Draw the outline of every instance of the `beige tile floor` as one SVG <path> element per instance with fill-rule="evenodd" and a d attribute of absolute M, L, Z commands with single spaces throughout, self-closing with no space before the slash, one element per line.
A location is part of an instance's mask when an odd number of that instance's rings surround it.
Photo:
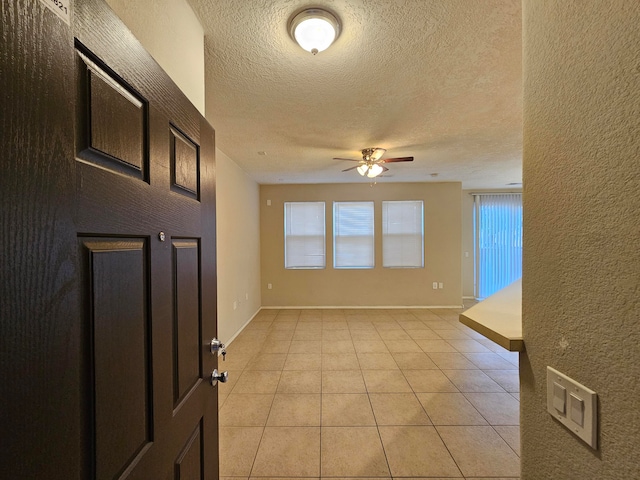
<path fill-rule="evenodd" d="M 220 476 L 229 480 L 278 478 L 387 479 L 404 477 L 438 479 L 517 479 L 519 475 L 519 390 L 517 354 L 508 352 L 458 322 L 459 310 L 445 309 L 356 309 L 288 310 L 262 310 L 228 347 L 226 361 L 219 366 L 230 373 L 227 384 L 219 384 Z"/>

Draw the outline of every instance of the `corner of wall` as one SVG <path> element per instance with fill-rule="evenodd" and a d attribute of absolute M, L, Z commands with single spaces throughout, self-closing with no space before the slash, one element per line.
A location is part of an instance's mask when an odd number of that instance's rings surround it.
<path fill-rule="evenodd" d="M 218 336 L 224 343 L 236 336 L 261 307 L 262 301 L 260 286 L 260 236 L 259 185 L 251 178 L 230 158 L 218 149 L 216 153 L 217 199 L 217 215 L 216 222 L 217 228 L 218 294 Z"/>

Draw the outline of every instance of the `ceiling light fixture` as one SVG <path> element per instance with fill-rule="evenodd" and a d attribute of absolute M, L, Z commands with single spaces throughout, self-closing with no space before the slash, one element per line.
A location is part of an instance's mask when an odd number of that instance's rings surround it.
<path fill-rule="evenodd" d="M 362 176 L 366 176 L 370 178 L 373 178 L 379 175 L 384 171 L 383 167 L 377 164 L 373 163 L 374 164 L 368 163 L 364 163 L 357 168 L 357 172 Z"/>
<path fill-rule="evenodd" d="M 307 8 L 292 17 L 289 23 L 289 32 L 292 38 L 305 50 L 311 52 L 314 56 L 319 52 L 326 50 L 340 34 L 340 23 L 338 18 L 332 13 L 326 10 L 319 8 Z"/>

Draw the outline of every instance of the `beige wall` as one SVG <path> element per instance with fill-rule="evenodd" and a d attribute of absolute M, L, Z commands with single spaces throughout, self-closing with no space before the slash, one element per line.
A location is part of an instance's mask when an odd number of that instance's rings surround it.
<path fill-rule="evenodd" d="M 229 342 L 253 316 L 261 306 L 260 277 L 260 229 L 259 186 L 224 153 L 217 149 L 216 153 L 217 207 L 217 236 L 218 312 L 218 336 L 225 343 Z"/>
<path fill-rule="evenodd" d="M 356 184 L 288 185 L 262 185 L 260 189 L 262 290 L 262 302 L 264 306 L 457 306 L 461 305 L 461 183 L 441 183 L 377 184 L 372 187 L 367 183 Z M 382 267 L 381 224 L 381 204 L 383 200 L 424 200 L 425 250 L 425 269 L 390 269 Z M 361 201 L 375 201 L 375 232 L 376 268 L 364 270 L 336 270 L 332 268 L 333 251 L 332 236 L 332 201 Z M 285 270 L 284 265 L 284 204 L 288 201 L 326 201 L 326 242 L 327 268 L 320 270 Z M 444 282 L 444 290 L 432 290 L 433 281 Z M 272 290 L 267 289 L 268 282 L 273 285 Z M 267 200 L 271 200 L 271 206 L 267 206 Z"/>
<path fill-rule="evenodd" d="M 462 288 L 464 297 L 474 297 L 474 285 L 475 281 L 474 274 L 474 230 L 473 221 L 474 201 L 471 191 L 466 190 L 462 192 L 462 268 Z"/>
<path fill-rule="evenodd" d="M 640 411 L 640 195 L 640 3 L 636 0 L 599 1 L 523 1 L 524 89 L 524 222 L 523 331 L 527 353 L 521 357 L 521 393 L 522 479 L 639 479 Z M 546 413 L 545 368 L 550 365 L 599 393 L 599 450 L 594 452 Z"/>
<path fill-rule="evenodd" d="M 202 27 L 186 0 L 106 0 L 109 5 L 128 27 L 140 42 L 172 79 L 200 112 L 204 115 L 205 111 L 204 84 L 204 36 Z"/>

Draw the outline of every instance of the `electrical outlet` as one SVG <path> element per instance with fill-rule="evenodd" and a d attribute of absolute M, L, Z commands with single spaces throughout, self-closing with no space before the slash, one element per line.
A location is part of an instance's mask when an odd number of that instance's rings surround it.
<path fill-rule="evenodd" d="M 270 291 L 272 288 L 272 284 L 270 283 L 268 283 L 267 287 Z"/>
<path fill-rule="evenodd" d="M 434 290 L 438 289 L 438 282 L 433 282 L 433 286 L 432 284 Z"/>

